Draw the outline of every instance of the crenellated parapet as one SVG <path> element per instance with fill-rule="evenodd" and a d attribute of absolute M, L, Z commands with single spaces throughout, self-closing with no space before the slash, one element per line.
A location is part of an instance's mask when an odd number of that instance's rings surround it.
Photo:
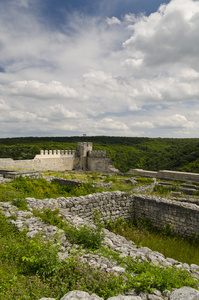
<path fill-rule="evenodd" d="M 109 157 L 106 153 L 106 151 L 104 150 L 98 150 L 94 151 L 90 151 L 88 152 L 88 156 L 92 158 L 99 158 L 97 157 L 101 158 L 101 157 L 105 158 Z"/>
<path fill-rule="evenodd" d="M 41 154 L 36 156 L 41 156 L 43 158 L 47 157 L 46 158 L 58 156 L 73 157 L 76 155 L 76 151 L 74 150 L 41 150 L 40 153 Z"/>
<path fill-rule="evenodd" d="M 5 159 L 0 159 L 0 168 L 7 168 L 5 167 L 14 168 L 21 168 L 31 170 L 47 171 L 51 170 L 53 171 L 80 170 L 96 172 L 105 172 L 109 173 L 113 171 L 114 166 L 110 158 L 106 153 L 106 151 L 93 151 L 92 148 L 93 144 L 90 142 L 82 142 L 78 144 L 77 150 L 42 150 L 32 160 L 16 160 L 4 158 Z"/>

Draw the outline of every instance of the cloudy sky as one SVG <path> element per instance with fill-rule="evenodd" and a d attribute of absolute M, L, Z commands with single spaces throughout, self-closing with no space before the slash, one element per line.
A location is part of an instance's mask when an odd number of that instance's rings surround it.
<path fill-rule="evenodd" d="M 72 136 L 93 135 L 163 137 L 198 137 L 199 127 L 199 1 L 191 0 L 123 0 L 0 0 L 0 137 L 51 136 Z"/>

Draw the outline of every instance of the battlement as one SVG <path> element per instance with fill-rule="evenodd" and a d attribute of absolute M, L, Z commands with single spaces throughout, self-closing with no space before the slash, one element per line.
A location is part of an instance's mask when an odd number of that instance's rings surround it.
<path fill-rule="evenodd" d="M 93 158 L 98 157 L 96 158 L 100 157 L 98 158 L 103 157 L 104 158 L 109 157 L 106 153 L 106 151 L 104 150 L 99 150 L 97 151 L 90 151 L 88 152 L 88 156 Z"/>
<path fill-rule="evenodd" d="M 32 160 L 16 160 L 4 158 L 5 159 L 0 159 L 0 168 L 4 168 L 8 167 L 18 169 L 16 168 L 21 168 L 29 170 L 37 170 L 41 171 L 50 170 L 57 171 L 76 170 L 80 170 L 98 172 L 112 172 L 110 167 L 114 167 L 112 162 L 110 158 L 106 153 L 106 151 L 93 151 L 92 148 L 93 145 L 92 142 L 79 142 L 78 145 L 77 150 L 42 150 Z"/>
<path fill-rule="evenodd" d="M 44 158 L 57 157 L 63 156 L 66 157 L 74 157 L 76 155 L 76 151 L 74 150 L 41 150 L 40 153 L 40 155 L 36 155 L 36 158 L 42 158 L 40 157 Z"/>

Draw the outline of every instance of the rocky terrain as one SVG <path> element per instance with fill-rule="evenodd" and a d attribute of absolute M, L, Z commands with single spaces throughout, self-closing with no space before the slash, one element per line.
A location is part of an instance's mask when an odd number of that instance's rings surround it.
<path fill-rule="evenodd" d="M 30 211 L 21 211 L 16 207 L 7 202 L 0 202 L 0 208 L 7 217 L 15 216 L 11 221 L 19 230 L 26 228 L 28 237 L 32 237 L 41 232 L 44 237 L 53 241 L 57 232 L 61 243 L 61 248 L 58 256 L 63 260 L 69 257 L 72 246 L 70 242 L 66 238 L 64 232 L 55 226 L 50 225 L 43 222 L 38 218 L 33 215 L 32 210 L 36 208 L 40 210 L 44 208 L 60 209 L 60 213 L 66 221 L 75 226 L 82 224 L 92 225 L 90 221 L 88 221 L 68 212 L 68 209 L 63 207 L 60 203 L 67 202 L 67 198 L 62 197 L 55 199 L 48 199 L 40 200 L 32 198 L 27 198 L 28 204 Z M 105 238 L 104 241 L 109 248 L 120 253 L 120 257 L 125 257 L 138 258 L 141 260 L 147 260 L 161 266 L 171 266 L 175 265 L 176 267 L 188 270 L 195 278 L 199 279 L 199 266 L 194 264 L 190 265 L 179 262 L 171 258 L 166 258 L 160 253 L 153 251 L 146 247 L 137 247 L 132 241 L 128 241 L 123 237 L 115 234 L 104 229 Z M 129 291 L 126 295 L 117 295 L 119 296 L 109 298 L 108 300 L 156 300 L 184 300 L 195 300 L 199 299 L 199 291 L 186 287 L 170 292 L 165 290 L 162 294 L 159 290 L 154 290 L 153 294 L 142 293 L 138 294 L 133 290 Z M 106 272 L 123 273 L 126 269 L 122 266 L 117 264 L 117 261 L 92 253 L 87 250 L 83 250 L 81 258 L 82 261 L 104 269 Z M 80 291 L 72 291 L 65 295 L 61 300 L 101 300 L 101 298 L 94 294 L 90 296 L 88 293 Z M 43 298 L 40 300 L 55 300 L 51 298 Z M 76 249 L 78 249 L 79 245 L 76 245 Z"/>

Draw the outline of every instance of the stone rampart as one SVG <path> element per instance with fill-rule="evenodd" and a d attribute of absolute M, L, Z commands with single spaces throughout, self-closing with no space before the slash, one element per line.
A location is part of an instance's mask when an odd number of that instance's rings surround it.
<path fill-rule="evenodd" d="M 164 179 L 178 181 L 178 180 L 185 181 L 191 181 L 197 183 L 199 183 L 199 173 L 181 172 L 177 171 L 161 170 L 157 172 L 153 171 L 149 171 L 141 169 L 131 169 L 125 174 L 132 175 L 138 175 L 148 177 L 155 177 L 160 179 Z"/>
<path fill-rule="evenodd" d="M 157 177 L 158 178 L 162 179 L 177 180 L 188 181 L 192 181 L 198 183 L 199 183 L 199 174 L 197 173 L 184 172 L 172 171 L 162 170 L 158 172 Z"/>
<path fill-rule="evenodd" d="M 149 171 L 141 169 L 131 169 L 125 174 L 132 175 L 138 175 L 143 176 L 150 177 L 154 178 L 152 177 L 157 177 L 158 172 L 153 171 Z"/>
<path fill-rule="evenodd" d="M 126 205 L 130 199 L 130 204 L 135 203 L 135 196 L 119 192 L 112 192 L 92 195 L 88 195 L 84 197 L 63 198 L 38 200 L 33 198 L 27 198 L 30 211 L 21 211 L 16 207 L 7 202 L 0 202 L 0 210 L 8 217 L 15 216 L 15 218 L 11 218 L 10 222 L 16 226 L 20 231 L 26 228 L 27 234 L 30 238 L 41 232 L 44 238 L 53 241 L 57 244 L 57 237 L 61 246 L 60 252 L 58 254 L 61 260 L 67 259 L 75 252 L 71 251 L 72 245 L 66 238 L 64 231 L 55 226 L 50 225 L 41 221 L 41 219 L 34 216 L 31 210 L 36 208 L 40 209 L 49 207 L 53 209 L 60 207 L 60 215 L 73 226 L 86 225 L 92 225 L 92 222 L 87 222 L 83 219 L 66 211 L 69 209 L 74 212 L 80 214 L 82 209 L 85 209 L 86 201 L 88 201 L 87 206 L 90 204 L 92 209 L 93 202 L 104 209 L 104 204 L 111 204 L 108 208 L 112 213 L 117 211 L 117 205 L 121 204 Z M 187 270 L 194 278 L 199 278 L 199 266 L 192 264 L 189 266 L 188 264 L 179 262 L 169 257 L 165 258 L 163 254 L 153 251 L 146 247 L 138 247 L 131 241 L 127 241 L 125 238 L 108 231 L 104 228 L 104 244 L 120 254 L 120 258 L 130 257 L 132 259 L 146 260 L 156 265 L 163 267 L 170 267 L 174 266 L 183 270 Z M 178 290 L 174 288 L 174 292 L 165 291 L 161 292 L 155 289 L 153 294 L 143 293 L 138 294 L 134 289 L 125 293 L 125 295 L 121 295 L 109 298 L 106 300 L 128 300 L 132 299 L 139 300 L 144 299 L 163 300 L 185 299 L 189 300 L 198 298 L 199 291 L 187 287 Z M 125 272 L 125 265 L 118 265 L 117 261 L 113 258 L 109 259 L 101 254 L 100 255 L 81 249 L 80 261 L 85 262 L 103 270 L 103 272 L 112 272 L 116 274 Z M 90 297 L 89 294 L 82 291 L 71 291 L 60 300 L 69 299 L 95 300 L 102 299 L 93 294 Z M 46 298 L 44 292 L 44 297 L 39 300 L 56 300 L 53 298 Z M 132 216 L 129 211 L 128 217 Z M 136 196 L 138 201 L 140 196 Z M 99 205 L 99 201 L 104 202 Z M 186 294 L 182 290 L 186 290 Z M 77 208 L 74 210 L 71 208 Z"/>
<path fill-rule="evenodd" d="M 96 172 L 101 172 L 110 173 L 114 172 L 114 167 L 112 162 L 110 158 L 106 153 L 106 151 L 92 151 L 92 143 L 88 142 L 78 143 L 78 150 L 41 150 L 40 154 L 37 154 L 34 159 L 30 160 L 15 160 L 8 158 L 0 159 L 0 168 L 20 168 L 29 170 L 33 170 L 48 171 L 48 170 L 55 171 L 70 171 L 75 169 L 80 170 Z"/>
<path fill-rule="evenodd" d="M 14 170 L 8 170 L 0 169 L 0 176 L 1 174 L 3 178 L 7 178 L 11 179 L 16 178 L 21 176 L 25 178 L 35 178 L 33 179 L 41 178 L 42 176 L 42 174 L 40 172 L 36 171 L 30 171 Z"/>
<path fill-rule="evenodd" d="M 35 159 L 47 158 L 64 157 L 62 156 L 67 157 L 72 157 L 70 156 L 75 157 L 76 155 L 76 151 L 74 150 L 41 150 L 39 155 L 37 155 L 36 154 Z"/>

